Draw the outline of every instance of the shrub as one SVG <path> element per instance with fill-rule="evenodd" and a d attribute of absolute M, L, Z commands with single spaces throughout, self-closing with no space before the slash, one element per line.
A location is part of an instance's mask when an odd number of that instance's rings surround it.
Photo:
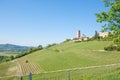
<path fill-rule="evenodd" d="M 66 40 L 62 42 L 66 43 L 64 42 L 69 42 L 71 39 L 66 39 Z"/>
<path fill-rule="evenodd" d="M 57 49 L 53 50 L 56 52 L 60 52 L 61 51 Z"/>
<path fill-rule="evenodd" d="M 26 60 L 26 63 L 28 63 L 28 60 Z"/>
<path fill-rule="evenodd" d="M 114 38 L 113 40 L 115 44 L 120 45 L 120 38 Z"/>
<path fill-rule="evenodd" d="M 117 47 L 115 46 L 107 46 L 109 47 L 104 47 L 104 50 L 108 51 L 112 51 L 116 50 Z"/>
<path fill-rule="evenodd" d="M 120 51 L 120 46 L 117 46 L 117 51 Z"/>
<path fill-rule="evenodd" d="M 49 44 L 45 47 L 48 48 L 56 45 L 58 44 L 54 43 L 53 44 Z"/>

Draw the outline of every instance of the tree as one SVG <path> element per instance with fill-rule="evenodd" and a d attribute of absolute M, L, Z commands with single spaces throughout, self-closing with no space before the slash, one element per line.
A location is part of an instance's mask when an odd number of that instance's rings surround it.
<path fill-rule="evenodd" d="M 39 50 L 43 49 L 42 45 L 40 45 L 36 48 Z"/>
<path fill-rule="evenodd" d="M 106 11 L 102 11 L 101 13 L 97 13 L 96 15 L 97 19 L 97 22 L 101 22 L 99 23 L 105 22 L 104 26 L 103 27 L 104 30 L 108 30 L 114 33 L 114 35 L 118 37 L 120 34 L 120 0 L 110 0 L 112 1 L 106 0 L 102 0 L 105 2 L 105 6 L 108 7 L 109 7 L 109 11 L 108 12 Z"/>
<path fill-rule="evenodd" d="M 102 0 L 105 2 L 105 6 L 108 7 L 109 7 L 109 11 L 102 11 L 101 13 L 97 13 L 96 15 L 97 19 L 97 22 L 101 22 L 100 23 L 104 22 L 103 30 L 108 30 L 112 32 L 112 35 L 109 36 L 113 37 L 113 40 L 114 44 L 110 46 L 106 47 L 105 46 L 105 50 L 115 50 L 120 51 L 120 0 L 110 0 L 112 1 L 108 0 Z M 116 46 L 113 45 L 116 44 Z"/>
<path fill-rule="evenodd" d="M 44 48 L 48 48 L 56 45 L 58 44 L 54 43 L 53 44 L 49 44 Z"/>
<path fill-rule="evenodd" d="M 68 42 L 72 39 L 67 39 L 63 42 Z"/>
<path fill-rule="evenodd" d="M 11 54 L 10 59 L 13 60 L 14 58 L 13 54 L 12 56 Z"/>
<path fill-rule="evenodd" d="M 98 39 L 99 37 L 99 35 L 97 31 L 95 31 L 94 39 Z"/>

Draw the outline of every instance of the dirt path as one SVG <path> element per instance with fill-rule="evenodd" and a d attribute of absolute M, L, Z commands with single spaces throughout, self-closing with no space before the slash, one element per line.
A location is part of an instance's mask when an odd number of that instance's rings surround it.
<path fill-rule="evenodd" d="M 116 63 L 116 64 L 102 65 L 98 66 L 91 66 L 78 68 L 65 69 L 61 70 L 52 71 L 42 72 L 44 73 L 48 73 L 61 72 L 66 71 L 79 70 L 88 69 L 97 68 L 106 67 L 110 67 L 120 65 L 120 63 Z"/>
<path fill-rule="evenodd" d="M 17 71 L 16 76 L 23 76 L 23 72 L 22 71 L 21 66 L 18 60 L 16 60 L 17 66 Z"/>

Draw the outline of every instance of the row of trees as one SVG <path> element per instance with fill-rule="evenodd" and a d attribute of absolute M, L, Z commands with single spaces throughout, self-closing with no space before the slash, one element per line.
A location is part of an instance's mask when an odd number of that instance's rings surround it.
<path fill-rule="evenodd" d="M 34 48 L 30 48 L 28 51 L 22 52 L 16 55 L 17 56 L 10 55 L 12 56 L 3 56 L 1 60 L 1 62 L 5 62 L 13 60 L 17 58 L 19 58 L 32 53 L 36 51 L 41 50 L 43 49 L 42 45 L 38 45 L 40 46 Z"/>
<path fill-rule="evenodd" d="M 15 56 L 11 55 L 12 56 L 2 56 L 2 58 L 0 58 L 0 63 L 3 62 L 5 62 L 13 60 L 24 56 L 32 53 L 43 49 L 42 45 L 40 45 L 37 47 L 31 48 L 27 51 L 19 53 Z M 57 44 L 54 43 L 53 44 L 49 44 L 44 48 L 47 49 Z"/>

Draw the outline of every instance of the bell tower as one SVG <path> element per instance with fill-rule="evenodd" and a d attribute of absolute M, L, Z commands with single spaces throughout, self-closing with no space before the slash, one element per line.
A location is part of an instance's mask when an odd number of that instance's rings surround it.
<path fill-rule="evenodd" d="M 80 36 L 80 30 L 78 30 L 76 34 L 76 38 L 78 38 L 79 40 Z"/>

